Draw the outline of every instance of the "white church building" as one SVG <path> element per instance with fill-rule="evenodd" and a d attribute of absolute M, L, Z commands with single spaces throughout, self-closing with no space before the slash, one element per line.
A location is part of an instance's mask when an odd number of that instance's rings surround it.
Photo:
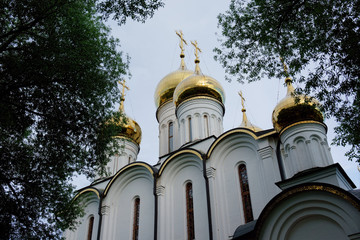
<path fill-rule="evenodd" d="M 260 239 L 282 240 L 360 239 L 360 190 L 354 190 L 355 186 L 339 164 L 334 164 L 327 140 L 327 128 L 323 121 L 323 115 L 317 106 L 317 101 L 306 96 L 295 96 L 291 78 L 286 77 L 287 94 L 275 107 L 272 115 L 273 129 L 262 129 L 251 124 L 246 115 L 246 110 L 243 103 L 243 121 L 239 127 L 223 132 L 223 123 L 225 94 L 220 82 L 200 71 L 197 42 L 193 43 L 195 47 L 195 70 L 190 70 L 185 67 L 182 34 L 178 34 L 181 40 L 180 68 L 164 77 L 159 83 L 155 91 L 156 115 L 159 125 L 159 161 L 154 165 L 137 161 L 141 138 L 141 127 L 129 117 L 125 128 L 115 137 L 125 145 L 121 155 L 112 157 L 107 167 L 111 176 L 100 176 L 88 186 L 79 190 L 75 200 L 84 202 L 85 216 L 81 218 L 76 230 L 67 230 L 64 234 L 65 239 L 110 240 L 116 239 L 133 240 L 193 240 Z M 123 111 L 124 93 L 119 111 Z"/>

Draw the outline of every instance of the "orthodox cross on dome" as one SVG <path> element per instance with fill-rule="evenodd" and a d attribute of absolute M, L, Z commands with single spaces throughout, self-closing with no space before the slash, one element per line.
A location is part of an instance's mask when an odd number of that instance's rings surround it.
<path fill-rule="evenodd" d="M 126 84 L 126 80 L 124 78 L 121 82 L 120 79 L 118 82 L 121 86 L 122 84 L 122 91 L 120 101 L 120 105 L 119 109 L 122 113 L 124 111 L 124 107 L 125 95 L 125 89 L 128 90 L 130 89 L 124 84 Z"/>
<path fill-rule="evenodd" d="M 239 91 L 238 93 L 241 98 L 242 110 L 243 115 L 242 124 L 241 122 L 240 127 L 251 129 L 251 130 L 256 132 L 261 130 L 260 128 L 252 124 L 248 119 L 246 114 L 245 103 L 244 105 L 245 99 L 243 96 L 242 91 Z"/>
<path fill-rule="evenodd" d="M 245 112 L 246 110 L 244 104 L 245 99 L 244 98 L 242 92 L 243 91 L 239 91 L 238 93 L 241 98 L 242 110 L 242 112 Z"/>
<path fill-rule="evenodd" d="M 280 59 L 283 65 L 286 78 L 285 77 L 285 81 L 287 88 L 287 96 L 291 96 L 295 94 L 294 93 L 295 91 L 293 86 L 292 85 L 292 80 L 289 75 L 288 70 L 288 68 L 284 61 L 284 60 L 280 55 Z"/>
<path fill-rule="evenodd" d="M 191 41 L 191 44 L 195 47 L 195 51 L 194 51 L 196 59 L 195 58 L 195 63 L 199 63 L 200 62 L 199 57 L 199 51 L 200 53 L 202 52 L 200 48 L 199 49 L 197 41 Z"/>
<path fill-rule="evenodd" d="M 288 78 L 289 77 L 288 68 L 284 61 L 284 60 L 280 55 L 280 61 L 282 62 L 285 74 L 286 77 Z"/>
<path fill-rule="evenodd" d="M 188 45 L 184 38 L 183 37 L 183 33 L 180 29 L 179 31 L 176 31 L 176 33 L 179 37 L 180 38 L 180 42 L 179 46 L 181 50 L 181 52 L 180 57 L 183 58 L 185 57 L 184 50 L 184 44 Z"/>
<path fill-rule="evenodd" d="M 200 74 L 201 70 L 200 72 L 199 62 L 200 64 L 199 56 L 199 52 L 201 52 L 201 50 L 198 46 L 198 45 L 197 41 L 191 41 L 191 43 L 195 48 L 195 49 L 194 53 L 196 58 L 195 61 L 196 66 L 195 67 L 195 72 L 196 74 Z"/>
<path fill-rule="evenodd" d="M 249 128 L 247 127 L 252 127 L 252 124 L 248 121 L 246 113 L 246 111 L 244 103 L 245 100 L 243 96 L 242 91 L 239 91 L 238 93 L 241 98 L 242 109 L 243 115 L 242 123 L 241 123 L 240 127 L 244 127 Z"/>

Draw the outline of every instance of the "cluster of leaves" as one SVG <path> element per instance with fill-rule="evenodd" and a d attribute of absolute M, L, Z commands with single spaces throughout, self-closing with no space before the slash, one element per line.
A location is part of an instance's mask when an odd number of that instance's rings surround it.
<path fill-rule="evenodd" d="M 347 144 L 353 146 L 347 155 L 350 159 L 360 160 L 360 87 L 359 83 L 360 71 L 360 0 L 345 0 L 341 1 L 333 0 L 318 1 L 314 0 L 269 0 L 265 1 L 253 0 L 232 0 L 228 11 L 218 16 L 219 25 L 222 31 L 221 47 L 215 49 L 215 59 L 221 62 L 225 68 L 228 75 L 236 76 L 239 82 L 259 80 L 265 76 L 271 78 L 284 75 L 279 57 L 283 57 L 289 66 L 290 72 L 294 80 L 304 83 L 304 88 L 300 90 L 307 94 L 312 93 L 322 104 L 327 116 L 333 116 L 339 124 L 335 129 L 337 135 L 333 142 L 343 146 Z"/>
<path fill-rule="evenodd" d="M 153 14 L 162 3 L 156 0 L 147 1 L 139 0 L 118 1 L 110 0 L 101 1 L 91 0 L 33 0 L 23 1 L 5 0 L 0 2 L 0 167 L 0 227 L 2 231 L 1 239 L 55 239 L 60 238 L 62 230 L 71 226 L 81 211 L 79 204 L 68 205 L 72 198 L 74 189 L 70 182 L 75 172 L 92 178 L 96 172 L 103 171 L 109 155 L 113 153 L 116 143 L 111 136 L 117 131 L 116 126 L 109 124 L 109 118 L 114 118 L 113 106 L 120 98 L 116 83 L 128 70 L 128 58 L 119 51 L 119 41 L 111 37 L 109 30 L 102 21 L 111 16 L 123 24 L 128 17 L 142 21 Z M 121 116 L 115 116 L 120 122 Z"/>

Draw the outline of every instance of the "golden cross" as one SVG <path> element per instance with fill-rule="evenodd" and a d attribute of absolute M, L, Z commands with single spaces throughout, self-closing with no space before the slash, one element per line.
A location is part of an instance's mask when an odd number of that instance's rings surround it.
<path fill-rule="evenodd" d="M 200 48 L 199 49 L 197 41 L 191 41 L 191 43 L 195 48 L 195 54 L 196 58 L 195 61 L 199 61 L 199 52 L 202 52 Z"/>
<path fill-rule="evenodd" d="M 120 81 L 117 82 L 121 85 L 122 85 L 123 89 L 122 87 L 122 95 L 124 98 L 125 94 L 125 89 L 130 90 L 125 84 L 126 84 L 126 80 L 124 78 L 123 81 L 118 80 Z"/>
<path fill-rule="evenodd" d="M 184 42 L 187 46 L 188 45 L 184 38 L 183 37 L 183 33 L 180 29 L 180 31 L 176 31 L 176 33 L 180 38 L 180 44 L 179 44 L 181 51 L 181 55 L 184 55 Z"/>
<path fill-rule="evenodd" d="M 286 78 L 287 77 L 289 76 L 288 72 L 288 68 L 284 61 L 284 60 L 281 56 L 280 58 L 281 62 L 282 62 L 285 74 Z"/>
<path fill-rule="evenodd" d="M 124 111 L 124 107 L 125 93 L 125 89 L 130 90 L 125 84 L 126 84 L 126 80 L 124 78 L 121 82 L 120 79 L 118 82 L 121 86 L 122 84 L 122 94 L 120 100 L 120 111 Z"/>
<path fill-rule="evenodd" d="M 241 100 L 242 108 L 245 109 L 244 102 L 245 100 L 243 96 L 242 91 L 238 91 L 240 92 L 238 93 L 241 98 Z"/>

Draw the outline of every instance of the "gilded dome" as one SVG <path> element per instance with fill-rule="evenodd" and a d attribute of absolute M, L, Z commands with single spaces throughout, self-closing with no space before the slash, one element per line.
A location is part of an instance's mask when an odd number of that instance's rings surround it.
<path fill-rule="evenodd" d="M 140 145 L 141 141 L 142 133 L 141 129 L 138 123 L 134 120 L 129 117 L 125 116 L 125 119 L 121 118 L 119 122 L 119 125 L 121 125 L 121 131 L 115 135 L 117 136 L 115 137 L 125 137 L 129 138 L 135 142 L 139 145 Z"/>
<path fill-rule="evenodd" d="M 156 107 L 158 108 L 163 104 L 173 99 L 173 94 L 176 87 L 181 81 L 194 73 L 194 72 L 187 69 L 184 60 L 185 55 L 183 53 L 180 55 L 181 59 L 181 63 L 179 69 L 166 75 L 158 84 L 155 91 L 154 98 Z"/>
<path fill-rule="evenodd" d="M 176 87 L 181 81 L 194 73 L 194 72 L 187 69 L 186 69 L 185 65 L 181 65 L 179 69 L 166 75 L 158 84 L 156 88 L 154 96 L 155 102 L 156 107 L 158 108 L 164 103 L 173 99 L 173 94 Z"/>
<path fill-rule="evenodd" d="M 194 74 L 188 77 L 178 84 L 174 92 L 173 96 L 174 102 L 176 107 L 184 101 L 184 100 L 199 96 L 204 96 L 208 97 L 213 98 L 219 101 L 223 104 L 225 103 L 225 96 L 224 91 L 220 83 L 212 77 L 201 74 L 197 64 L 197 68 Z"/>
<path fill-rule="evenodd" d="M 323 114 L 319 107 L 319 103 L 317 100 L 304 95 L 295 96 L 291 78 L 287 77 L 285 81 L 287 86 L 287 94 L 277 105 L 273 111 L 272 115 L 272 119 L 273 125 L 276 131 L 280 133 L 284 129 L 292 124 L 303 121 L 312 121 L 323 122 L 324 118 Z"/>

